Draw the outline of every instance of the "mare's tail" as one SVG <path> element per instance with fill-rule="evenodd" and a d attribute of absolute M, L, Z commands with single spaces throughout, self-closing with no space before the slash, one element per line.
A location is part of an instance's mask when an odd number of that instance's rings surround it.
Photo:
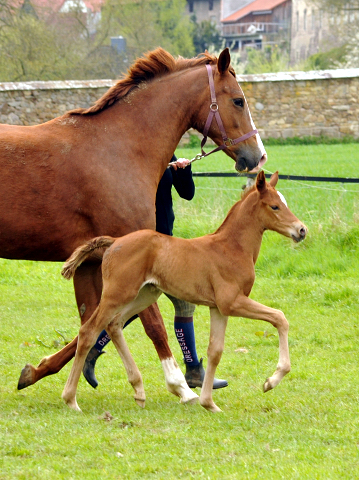
<path fill-rule="evenodd" d="M 101 236 L 93 239 L 81 246 L 76 249 L 65 263 L 62 269 L 61 273 L 65 279 L 71 279 L 74 275 L 76 270 L 88 257 L 94 250 L 102 248 L 109 248 L 115 241 L 117 239 L 109 236 Z"/>

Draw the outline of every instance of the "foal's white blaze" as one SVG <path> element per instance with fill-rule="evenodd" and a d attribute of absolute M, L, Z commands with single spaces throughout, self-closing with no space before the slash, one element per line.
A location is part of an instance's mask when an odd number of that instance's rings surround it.
<path fill-rule="evenodd" d="M 167 389 L 172 393 L 180 397 L 180 403 L 188 403 L 192 404 L 197 402 L 199 397 L 188 386 L 184 376 L 177 363 L 173 357 L 169 358 L 161 361 L 165 376 L 166 384 Z"/>
<path fill-rule="evenodd" d="M 277 194 L 278 194 L 281 200 L 284 204 L 286 206 L 288 206 L 285 198 L 283 195 L 284 194 L 281 194 L 277 189 Z"/>

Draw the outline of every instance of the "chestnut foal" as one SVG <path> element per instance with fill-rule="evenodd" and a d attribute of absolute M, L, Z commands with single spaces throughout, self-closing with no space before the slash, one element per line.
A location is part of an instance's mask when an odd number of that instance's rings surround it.
<path fill-rule="evenodd" d="M 279 336 L 279 360 L 276 371 L 264 383 L 264 392 L 274 388 L 290 370 L 288 342 L 288 323 L 282 311 L 267 307 L 248 298 L 255 279 L 255 265 L 259 252 L 264 231 L 273 230 L 298 242 L 306 237 L 307 227 L 296 218 L 288 208 L 283 197 L 274 188 L 278 180 L 278 172 L 272 175 L 270 182 L 266 182 L 264 173 L 260 172 L 253 187 L 232 207 L 225 220 L 215 233 L 194 239 L 184 239 L 171 237 L 149 230 L 141 230 L 116 239 L 111 237 L 98 237 L 78 248 L 64 265 L 62 273 L 65 278 L 72 278 L 77 268 L 96 248 L 108 248 L 104 254 L 102 266 L 103 282 L 102 298 L 98 307 L 90 319 L 80 327 L 78 346 L 73 366 L 62 396 L 70 408 L 80 410 L 76 401 L 76 389 L 86 356 L 103 328 L 108 331 L 125 365 L 129 380 L 135 391 L 135 399 L 143 407 L 145 396 L 141 375 L 133 360 L 122 334 L 122 327 L 128 318 L 155 302 L 163 291 L 194 304 L 205 305 L 210 308 L 210 339 L 207 353 L 208 363 L 199 401 L 204 408 L 213 412 L 221 411 L 212 400 L 212 387 L 216 369 L 222 354 L 228 316 L 243 317 L 267 321 L 277 328 Z M 162 361 L 168 390 L 180 396 L 183 402 L 194 403 L 198 398 L 183 398 L 176 370 L 178 367 L 173 357 Z"/>

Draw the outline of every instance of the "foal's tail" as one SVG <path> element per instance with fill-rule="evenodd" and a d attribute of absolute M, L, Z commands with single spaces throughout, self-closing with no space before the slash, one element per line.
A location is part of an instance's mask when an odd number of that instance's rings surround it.
<path fill-rule="evenodd" d="M 102 248 L 109 248 L 115 241 L 117 239 L 109 236 L 101 236 L 93 239 L 81 246 L 76 249 L 65 263 L 62 269 L 61 273 L 65 279 L 71 279 L 74 275 L 76 270 L 88 257 L 94 250 Z"/>

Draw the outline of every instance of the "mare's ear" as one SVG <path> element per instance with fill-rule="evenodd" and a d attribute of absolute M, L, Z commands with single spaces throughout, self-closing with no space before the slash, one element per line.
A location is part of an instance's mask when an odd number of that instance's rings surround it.
<path fill-rule="evenodd" d="M 269 184 L 273 187 L 275 187 L 278 181 L 278 171 L 276 171 L 271 177 L 269 181 Z"/>
<path fill-rule="evenodd" d="M 229 50 L 228 48 L 225 48 L 221 53 L 218 59 L 218 70 L 220 74 L 224 74 L 228 69 L 230 65 L 230 59 L 231 61 Z"/>
<path fill-rule="evenodd" d="M 256 180 L 256 187 L 258 191 L 262 194 L 267 190 L 265 175 L 263 170 L 261 170 L 258 174 Z"/>

